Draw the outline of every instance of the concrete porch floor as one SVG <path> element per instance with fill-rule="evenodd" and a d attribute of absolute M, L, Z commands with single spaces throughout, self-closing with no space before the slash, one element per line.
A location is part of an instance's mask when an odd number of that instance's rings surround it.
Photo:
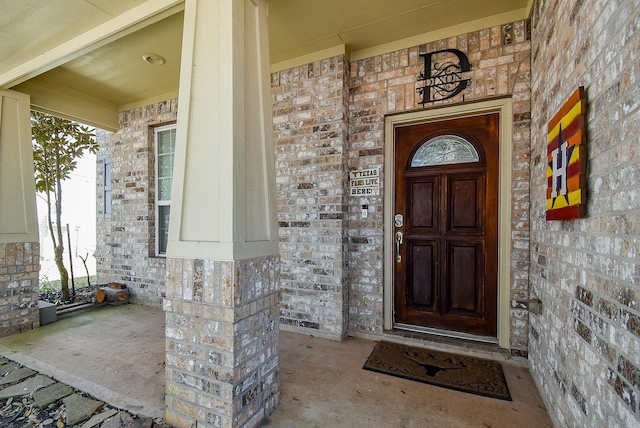
<path fill-rule="evenodd" d="M 530 373 L 523 364 L 506 360 L 502 361 L 513 402 L 505 401 L 459 392 L 363 370 L 362 367 L 376 343 L 359 337 L 338 342 L 287 332 L 281 332 L 280 364 L 281 382 L 280 405 L 262 426 L 290 428 L 309 427 L 512 427 L 553 427 Z M 163 310 L 136 305 L 126 305 L 117 307 L 105 307 L 71 316 L 33 331 L 0 339 L 0 354 L 106 402 L 112 406 L 155 418 L 164 417 L 164 366 L 165 356 L 164 315 Z"/>
<path fill-rule="evenodd" d="M 115 407 L 155 418 L 164 418 L 164 406 L 165 318 L 162 309 L 133 305 L 102 307 L 68 316 L 34 330 L 0 339 L 0 354 L 23 365 L 87 393 Z"/>

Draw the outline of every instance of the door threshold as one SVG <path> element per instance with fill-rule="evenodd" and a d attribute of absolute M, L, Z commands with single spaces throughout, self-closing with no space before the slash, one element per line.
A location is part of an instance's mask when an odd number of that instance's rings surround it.
<path fill-rule="evenodd" d="M 383 333 L 390 335 L 420 340 L 438 343 L 445 345 L 455 346 L 459 346 L 476 349 L 483 348 L 490 352 L 503 351 L 509 353 L 508 349 L 498 348 L 498 338 L 475 335 L 461 332 L 440 330 L 436 329 L 411 325 L 395 323 L 393 330 L 387 330 Z"/>
<path fill-rule="evenodd" d="M 500 348 L 497 343 L 474 341 L 442 335 L 438 335 L 396 328 L 393 330 L 384 330 L 382 340 L 386 340 L 407 345 L 411 345 L 441 351 L 462 354 L 497 361 L 508 361 L 518 364 L 526 364 L 526 362 L 517 358 L 515 360 L 509 349 Z"/>

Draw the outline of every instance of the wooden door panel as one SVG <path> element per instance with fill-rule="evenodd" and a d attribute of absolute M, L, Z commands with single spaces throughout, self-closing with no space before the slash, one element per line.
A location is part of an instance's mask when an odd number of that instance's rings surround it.
<path fill-rule="evenodd" d="M 447 295 L 450 297 L 447 305 L 447 313 L 453 315 L 471 317 L 477 317 L 482 315 L 482 297 L 478 292 L 483 288 L 476 286 L 482 282 L 483 247 L 481 243 L 455 242 L 449 242 L 447 246 L 448 260 L 448 278 L 449 276 Z"/>
<path fill-rule="evenodd" d="M 408 297 L 409 302 L 408 306 L 414 309 L 426 311 L 436 311 L 436 292 L 435 287 L 437 283 L 437 261 L 435 256 L 438 252 L 436 242 L 422 242 L 416 243 L 408 242 L 408 253 L 411 260 L 410 266 L 412 270 L 410 279 L 411 283 L 409 287 L 410 293 Z"/>
<path fill-rule="evenodd" d="M 440 193 L 439 177 L 435 176 L 421 181 L 412 181 L 410 188 L 410 194 L 408 200 L 410 206 L 409 229 L 420 228 L 425 232 L 435 232 L 439 225 L 439 198 L 437 197 Z"/>
<path fill-rule="evenodd" d="M 449 222 L 448 231 L 451 233 L 457 232 L 472 233 L 482 233 L 484 226 L 483 208 L 484 188 L 484 174 L 479 175 L 449 176 L 448 185 L 448 190 Z"/>

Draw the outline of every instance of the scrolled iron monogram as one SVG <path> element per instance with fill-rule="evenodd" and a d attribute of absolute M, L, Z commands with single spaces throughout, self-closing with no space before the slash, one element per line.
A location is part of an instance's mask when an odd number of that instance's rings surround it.
<path fill-rule="evenodd" d="M 415 89 L 422 98 L 419 104 L 423 105 L 427 103 L 450 98 L 458 94 L 468 87 L 471 83 L 471 79 L 467 78 L 463 78 L 463 73 L 472 70 L 467 56 L 462 51 L 455 49 L 446 49 L 428 53 L 420 54 L 424 62 L 424 71 L 418 76 L 417 81 L 425 81 L 425 86 Z M 434 56 L 448 53 L 456 56 L 458 60 L 457 63 L 451 60 L 451 55 L 446 55 L 447 61 L 440 63 L 433 61 Z"/>

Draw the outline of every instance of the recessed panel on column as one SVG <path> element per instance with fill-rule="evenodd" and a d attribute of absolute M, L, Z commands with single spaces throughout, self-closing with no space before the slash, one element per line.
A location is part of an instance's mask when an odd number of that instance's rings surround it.
<path fill-rule="evenodd" d="M 31 143 L 30 110 L 30 99 L 28 95 L 13 91 L 0 91 L 0 242 L 14 243 L 19 242 L 38 242 L 38 232 L 35 195 L 34 164 Z"/>

